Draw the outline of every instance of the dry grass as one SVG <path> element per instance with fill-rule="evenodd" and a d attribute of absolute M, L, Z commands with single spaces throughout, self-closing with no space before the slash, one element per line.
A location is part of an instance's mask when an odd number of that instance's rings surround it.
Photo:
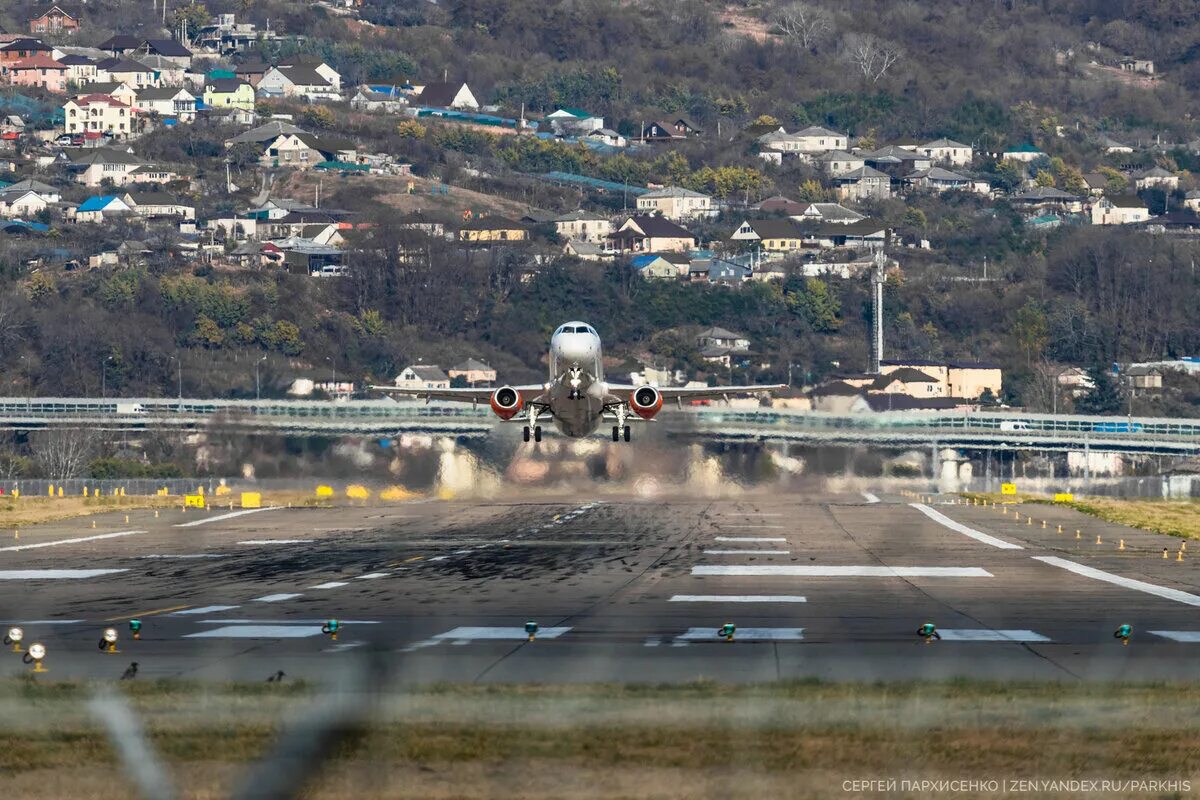
<path fill-rule="evenodd" d="M 1193 779 L 1200 768 L 1200 685 L 996 684 L 961 682 L 859 685 L 806 682 L 737 687 L 703 684 L 676 686 L 453 686 L 361 699 L 372 708 L 372 722 L 341 743 L 304 796 L 308 798 L 564 798 L 821 797 L 842 793 L 841 781 L 851 778 L 975 778 L 998 777 Z M 320 693 L 302 684 L 214 685 L 153 682 L 121 686 L 189 798 L 220 797 L 236 784 L 239 773 L 268 750 L 280 730 Z M 35 786 L 41 799 L 129 796 L 128 784 L 110 777 L 116 754 L 82 706 L 93 687 L 11 681 L 0 684 L 0 712 L 10 722 L 0 734 L 0 792 L 13 797 L 31 796 Z"/>
<path fill-rule="evenodd" d="M 1110 522 L 1162 534 L 1189 539 L 1200 539 L 1200 503 L 1185 501 L 1147 500 L 1124 500 L 1105 498 L 1089 498 L 1065 504 L 1076 510 Z"/>
<path fill-rule="evenodd" d="M 103 497 L 62 497 L 24 496 L 17 498 L 6 496 L 0 503 L 0 528 L 15 528 L 122 510 L 172 507 L 180 504 L 179 498 L 149 496 Z"/>

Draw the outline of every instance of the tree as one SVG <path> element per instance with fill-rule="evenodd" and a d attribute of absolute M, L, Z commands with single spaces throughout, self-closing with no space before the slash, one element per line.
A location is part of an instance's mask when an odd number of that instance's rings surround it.
<path fill-rule="evenodd" d="M 785 36 L 807 49 L 812 49 L 828 39 L 834 30 L 832 17 L 826 10 L 812 6 L 804 2 L 792 2 L 783 6 L 775 13 L 773 21 Z"/>
<path fill-rule="evenodd" d="M 209 23 L 211 16 L 204 3 L 198 3 L 193 0 L 189 5 L 177 9 L 174 13 L 174 23 L 176 28 L 183 22 L 186 26 L 186 32 L 189 39 L 203 26 Z"/>
<path fill-rule="evenodd" d="M 1086 394 L 1076 400 L 1076 410 L 1085 414 L 1108 414 L 1120 411 L 1122 404 L 1122 399 L 1115 382 L 1107 371 L 1101 367 L 1094 367 L 1088 370 L 1088 375 L 1094 385 Z"/>
<path fill-rule="evenodd" d="M 313 127 L 320 128 L 329 128 L 334 126 L 337 122 L 337 118 L 331 109 L 325 106 L 318 105 L 307 108 L 301 113 L 301 117 L 304 122 Z"/>
<path fill-rule="evenodd" d="M 34 460 L 45 477 L 54 480 L 64 480 L 80 476 L 93 454 L 98 440 L 94 432 L 82 429 L 52 429 L 31 435 L 31 448 Z"/>
<path fill-rule="evenodd" d="M 845 58 L 860 71 L 863 77 L 876 84 L 901 57 L 901 50 L 896 46 L 871 34 L 851 33 L 843 41 L 843 53 Z"/>

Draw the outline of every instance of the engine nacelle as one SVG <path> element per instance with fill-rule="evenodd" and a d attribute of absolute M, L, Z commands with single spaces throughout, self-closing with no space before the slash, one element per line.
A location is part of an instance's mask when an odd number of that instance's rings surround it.
<path fill-rule="evenodd" d="M 490 399 L 490 406 L 497 416 L 505 420 L 509 420 L 518 414 L 523 409 L 523 402 L 520 392 L 509 386 L 502 386 L 493 392 Z"/>
<path fill-rule="evenodd" d="M 640 386 L 631 393 L 629 402 L 631 410 L 640 417 L 647 420 L 651 419 L 661 410 L 663 403 L 662 393 L 654 386 Z"/>

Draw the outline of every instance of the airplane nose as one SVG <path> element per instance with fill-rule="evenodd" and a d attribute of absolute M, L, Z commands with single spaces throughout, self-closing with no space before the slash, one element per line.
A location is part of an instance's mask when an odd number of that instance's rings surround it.
<path fill-rule="evenodd" d="M 595 357 L 591 343 L 584 337 L 568 337 L 561 344 L 560 352 L 564 360 L 575 363 L 584 363 Z"/>

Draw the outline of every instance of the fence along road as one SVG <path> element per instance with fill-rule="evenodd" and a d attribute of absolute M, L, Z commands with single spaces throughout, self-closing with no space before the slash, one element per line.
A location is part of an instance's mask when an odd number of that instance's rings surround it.
<path fill-rule="evenodd" d="M 930 445 L 969 449 L 1068 450 L 1186 455 L 1200 453 L 1200 419 L 1028 414 L 1009 412 L 950 413 L 887 412 L 844 415 L 827 413 L 716 405 L 664 410 L 657 420 L 669 434 L 684 437 L 693 434 L 715 439 L 899 447 Z M 289 434 L 350 434 L 389 435 L 404 432 L 483 437 L 498 423 L 485 404 L 476 405 L 368 400 L 333 401 L 118 398 L 0 398 L 0 429 L 31 431 L 52 428 L 78 428 L 131 431 L 157 429 L 218 430 Z"/>

